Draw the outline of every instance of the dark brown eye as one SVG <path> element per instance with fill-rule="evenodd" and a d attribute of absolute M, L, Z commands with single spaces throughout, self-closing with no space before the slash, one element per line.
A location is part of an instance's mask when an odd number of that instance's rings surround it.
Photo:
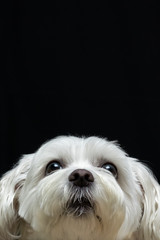
<path fill-rule="evenodd" d="M 56 161 L 53 161 L 51 162 L 47 165 L 45 174 L 47 175 L 51 174 L 60 169 L 62 169 L 62 166 L 60 162 Z"/>
<path fill-rule="evenodd" d="M 106 163 L 102 165 L 102 169 L 103 168 L 108 171 L 111 172 L 114 177 L 117 178 L 118 176 L 117 168 L 111 163 Z"/>

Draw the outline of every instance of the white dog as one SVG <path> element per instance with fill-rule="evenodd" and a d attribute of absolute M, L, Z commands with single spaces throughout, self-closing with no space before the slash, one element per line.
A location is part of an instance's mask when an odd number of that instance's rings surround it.
<path fill-rule="evenodd" d="M 124 151 L 115 143 L 97 137 L 81 138 L 69 136 L 63 136 L 54 139 L 44 144 L 36 153 L 24 156 L 14 168 L 3 176 L 0 182 L 0 240 L 12 240 L 16 239 L 27 240 L 160 240 L 160 187 L 150 171 L 141 163 L 135 159 L 128 157 Z"/>

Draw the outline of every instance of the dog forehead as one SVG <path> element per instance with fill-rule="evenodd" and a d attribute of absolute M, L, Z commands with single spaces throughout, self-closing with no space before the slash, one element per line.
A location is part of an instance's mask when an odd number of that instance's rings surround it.
<path fill-rule="evenodd" d="M 41 146 L 41 147 L 37 152 L 37 154 L 36 154 L 39 159 L 61 159 L 65 160 L 72 161 L 75 159 L 83 157 L 84 158 L 86 150 L 84 140 L 83 138 L 73 137 L 69 136 L 71 137 L 62 136 L 64 137 L 58 137 L 47 142 Z"/>
<path fill-rule="evenodd" d="M 118 157 L 124 157 L 125 153 L 114 143 L 98 137 L 90 137 L 86 138 L 82 137 L 66 136 L 62 136 L 51 140 L 46 143 L 39 149 L 37 153 L 41 159 L 48 159 L 52 160 L 57 159 L 63 159 L 70 162 L 81 160 L 85 161 L 83 160 L 95 161 L 100 158 L 115 159 Z"/>

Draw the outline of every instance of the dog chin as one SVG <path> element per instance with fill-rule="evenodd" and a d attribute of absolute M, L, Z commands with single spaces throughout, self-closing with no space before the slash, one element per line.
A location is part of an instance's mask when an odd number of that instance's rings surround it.
<path fill-rule="evenodd" d="M 80 198 L 82 199 L 75 199 L 77 200 L 73 199 L 69 200 L 66 206 L 65 214 L 68 215 L 73 215 L 75 217 L 86 217 L 92 213 L 94 213 L 94 206 L 93 202 L 92 202 L 86 198 L 84 197 Z"/>
<path fill-rule="evenodd" d="M 67 202 L 65 207 L 65 211 L 64 211 L 66 215 L 70 215 L 76 217 L 86 217 L 91 214 L 94 213 L 95 204 L 94 203 L 92 195 L 89 190 L 91 190 L 90 189 L 75 187 L 77 188 L 72 189 L 71 191 L 72 193 Z"/>

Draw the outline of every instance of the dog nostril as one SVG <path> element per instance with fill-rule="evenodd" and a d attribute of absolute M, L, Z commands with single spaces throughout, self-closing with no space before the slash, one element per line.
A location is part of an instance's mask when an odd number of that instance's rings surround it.
<path fill-rule="evenodd" d="M 85 187 L 89 185 L 90 183 L 94 182 L 94 178 L 92 174 L 92 173 L 87 170 L 83 169 L 78 169 L 74 171 L 70 174 L 69 179 L 70 182 L 73 182 L 74 185 L 81 187 Z"/>

